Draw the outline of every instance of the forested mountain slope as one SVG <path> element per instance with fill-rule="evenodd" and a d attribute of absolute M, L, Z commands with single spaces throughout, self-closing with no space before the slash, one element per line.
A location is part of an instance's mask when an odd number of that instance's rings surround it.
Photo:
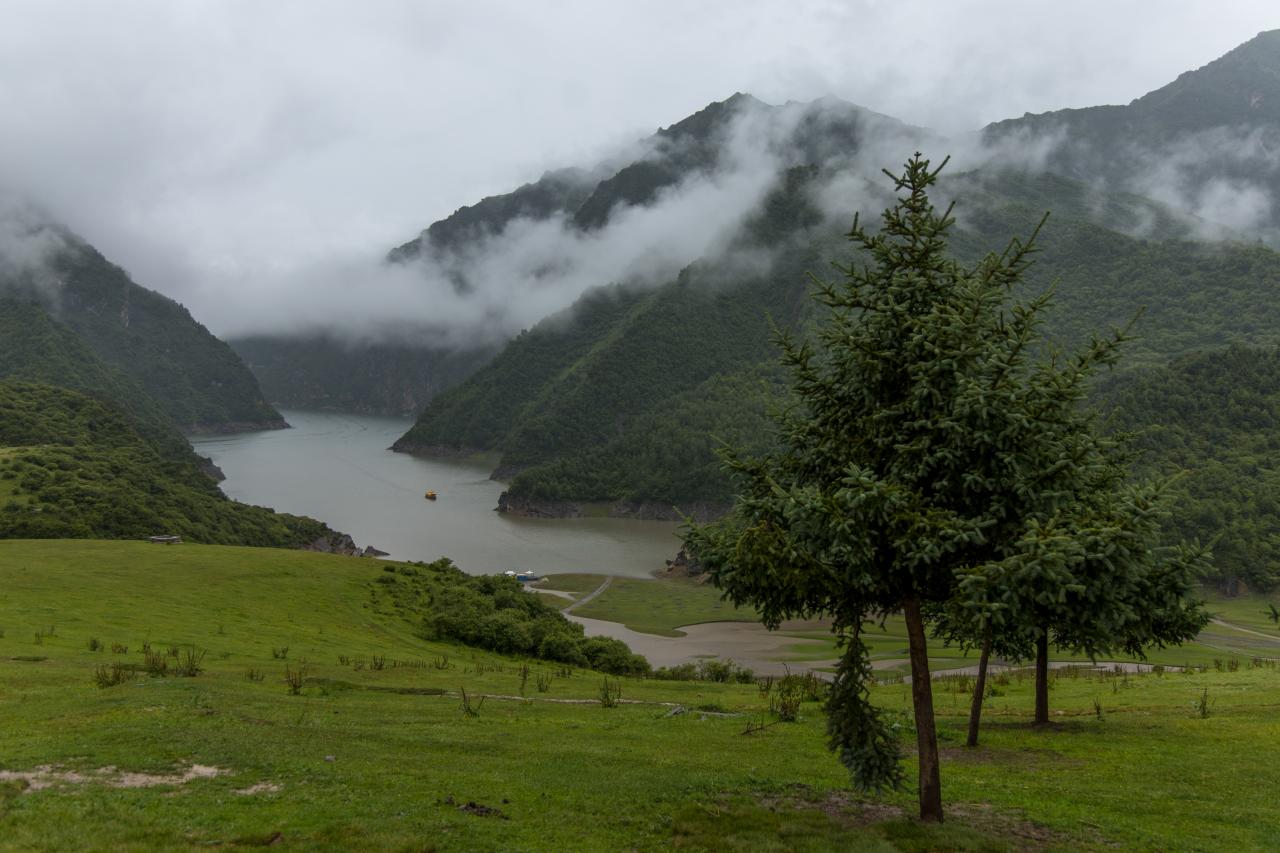
<path fill-rule="evenodd" d="M 117 408 L 164 458 L 176 463 L 194 464 L 196 458 L 189 444 L 154 400 L 129 376 L 99 359 L 74 332 L 53 320 L 36 300 L 16 297 L 0 297 L 0 380 L 11 380 L 57 386 L 80 392 Z"/>
<path fill-rule="evenodd" d="M 466 379 L 497 353 L 497 346 L 483 346 L 469 351 L 393 342 L 377 343 L 347 341 L 329 334 L 316 334 L 293 337 L 255 336 L 230 340 L 230 345 L 255 376 L 266 398 L 274 403 L 306 409 L 417 416 L 434 396 Z"/>
<path fill-rule="evenodd" d="M 854 262 L 837 226 L 825 223 L 806 199 L 826 175 L 817 169 L 800 169 L 772 195 L 773 213 L 753 220 L 772 227 L 772 243 L 753 232 L 720 259 L 690 265 L 675 280 L 655 289 L 605 291 L 588 296 L 568 317 L 541 324 L 520 338 L 470 380 L 437 398 L 396 448 L 412 452 L 473 449 L 502 451 L 501 476 L 513 476 L 507 507 L 518 511 L 572 513 L 577 502 L 603 500 L 624 514 L 670 515 L 672 505 L 709 511 L 729 501 L 728 483 L 716 471 L 713 436 L 767 441 L 766 404 L 776 380 L 770 324 L 802 329 L 810 306 L 808 273 L 829 275 L 831 261 Z M 1047 329 L 1060 346 L 1074 346 L 1141 313 L 1128 364 L 1156 364 L 1189 349 L 1234 343 L 1280 344 L 1280 295 L 1272 284 L 1280 278 L 1280 256 L 1262 245 L 1208 244 L 1176 238 L 1188 232 L 1188 221 L 1153 203 L 1129 196 L 1101 194 L 1059 176 L 992 172 L 955 176 L 942 190 L 960 197 L 953 252 L 969 262 L 1034 228 L 1047 205 L 1058 208 L 1040 235 L 1041 251 L 1022 296 L 1056 289 Z M 1164 240 L 1139 239 L 1094 223 L 1100 209 L 1118 223 L 1140 219 Z M 767 269 L 734 267 L 734 252 L 766 245 L 774 249 Z"/>
<path fill-rule="evenodd" d="M 53 318 L 78 336 L 102 361 L 133 379 L 160 407 L 180 430 L 192 433 L 271 428 L 285 426 L 279 415 L 262 397 L 256 381 L 232 350 L 191 317 L 187 310 L 169 298 L 134 283 L 124 271 L 66 229 L 26 215 L 21 222 L 5 225 L 27 242 L 44 246 L 37 261 L 9 262 L 0 255 L 0 294 L 35 301 Z"/>
<path fill-rule="evenodd" d="M 562 453 L 582 453 L 624 433 L 633 419 L 718 374 L 731 373 L 764 360 L 771 353 L 770 324 L 794 325 L 805 309 L 803 273 L 821 264 L 823 240 L 797 237 L 822 219 L 806 195 L 818 170 L 804 167 L 789 170 L 721 262 L 697 262 L 657 289 L 620 286 L 589 293 L 565 315 L 549 319 L 510 343 L 501 355 L 461 386 L 432 401 L 414 428 L 394 446 L 408 452 L 474 449 L 503 450 L 503 466 L 510 470 L 549 460 Z"/>
<path fill-rule="evenodd" d="M 1213 543 L 1215 575 L 1210 580 L 1230 592 L 1267 591 L 1280 584 L 1280 349 L 1233 346 L 1221 349 L 1189 353 L 1166 364 L 1118 373 L 1102 382 L 1095 398 L 1115 429 L 1134 432 L 1137 447 L 1143 451 L 1135 467 L 1146 474 L 1182 474 L 1181 491 L 1168 527 L 1177 538 Z"/>
<path fill-rule="evenodd" d="M 858 263 L 840 237 L 855 212 L 875 213 L 887 196 L 866 157 L 907 156 L 914 144 L 937 158 L 959 144 L 839 102 L 771 108 L 740 94 L 662 132 L 653 147 L 661 166 L 623 170 L 596 188 L 618 187 L 614 205 L 654 199 L 686 170 L 711 169 L 731 156 L 730 116 L 743 113 L 793 119 L 767 136 L 779 168 L 772 191 L 723 250 L 699 259 L 660 284 L 642 288 L 618 286 L 585 297 L 570 311 L 523 334 L 467 382 L 435 399 L 396 448 L 412 452 L 498 450 L 503 456 L 498 475 L 513 478 L 505 506 L 516 511 L 572 513 L 582 501 L 607 501 L 617 513 L 656 514 L 673 504 L 710 509 L 730 498 L 723 477 L 714 473 L 713 436 L 749 436 L 751 443 L 767 442 L 767 389 L 777 382 L 770 323 L 805 331 L 810 274 L 831 275 L 831 262 Z M 968 263 L 1030 231 L 1046 211 L 1053 212 L 1039 239 L 1040 253 L 1020 296 L 1055 289 L 1047 330 L 1057 345 L 1068 348 L 1139 316 L 1125 367 L 1158 365 L 1189 351 L 1231 345 L 1276 345 L 1280 318 L 1280 257 L 1258 238 L 1270 235 L 1266 219 L 1236 216 L 1266 185 L 1280 161 L 1257 162 L 1280 118 L 1280 31 L 1261 35 L 1215 62 L 1125 106 L 1056 112 L 992 125 L 983 134 L 987 159 L 978 171 L 945 176 L 937 201 L 959 199 L 951 252 Z M 398 254 L 444 253 L 457 234 L 499 234 L 511 216 L 529 215 L 529 198 L 578 221 L 585 171 L 462 210 L 453 224 L 434 226 Z M 1228 157 L 1214 157 L 1214 145 L 1242 137 L 1253 141 Z M 1173 171 L 1153 202 L 1155 167 L 1168 161 Z M 1231 206 L 1209 203 L 1252 174 Z M 663 148 L 667 132 L 684 142 Z"/>

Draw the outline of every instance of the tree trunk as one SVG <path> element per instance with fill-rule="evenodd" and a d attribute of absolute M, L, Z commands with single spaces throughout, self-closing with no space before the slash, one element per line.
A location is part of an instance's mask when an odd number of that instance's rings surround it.
<path fill-rule="evenodd" d="M 943 822 L 940 777 L 940 770 L 930 675 L 925 636 L 919 601 L 908 597 L 903 604 L 909 641 L 912 693 L 917 733 L 920 819 L 929 822 Z"/>
<path fill-rule="evenodd" d="M 984 637 L 971 707 L 966 747 L 977 747 L 979 739 L 979 730 L 982 708 L 985 696 L 985 688 L 989 658 L 992 645 L 992 635 L 989 629 Z"/>
<path fill-rule="evenodd" d="M 1035 684 L 1035 710 L 1034 725 L 1040 726 L 1049 725 L 1048 684 L 1048 633 L 1046 629 L 1037 640 L 1036 655 Z"/>

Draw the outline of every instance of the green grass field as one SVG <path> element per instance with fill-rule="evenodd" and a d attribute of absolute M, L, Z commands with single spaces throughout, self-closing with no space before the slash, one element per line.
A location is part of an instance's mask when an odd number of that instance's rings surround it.
<path fill-rule="evenodd" d="M 576 615 L 622 623 L 633 630 L 664 636 L 684 636 L 684 632 L 677 630 L 678 626 L 717 621 L 759 621 L 755 609 L 740 609 L 721 599 L 720 591 L 708 585 L 684 579 L 647 580 L 614 576 L 605 592 L 573 611 Z M 559 574 L 547 577 L 539 585 L 576 594 L 578 599 L 599 587 L 607 576 L 592 574 Z"/>
<path fill-rule="evenodd" d="M 796 850 L 1062 849 L 1265 850 L 1280 846 L 1280 819 L 1272 804 L 1280 775 L 1273 748 L 1280 734 L 1280 673 L 1269 667 L 1158 676 L 1058 677 L 1050 694 L 1059 724 L 1049 732 L 1030 729 L 1030 681 L 1008 676 L 989 702 L 983 748 L 959 749 L 967 699 L 960 679 L 937 682 L 949 823 L 936 829 L 913 824 L 910 792 L 867 801 L 846 791 L 847 777 L 825 746 L 820 706 L 804 704 L 800 721 L 745 735 L 748 722 L 769 722 L 768 700 L 756 686 L 624 679 L 620 707 L 600 705 L 601 676 L 533 661 L 521 699 L 521 662 L 417 638 L 414 627 L 374 601 L 383 563 L 293 551 L 89 541 L 0 542 L 0 764 L 0 837 L 3 849 L 162 849 L 278 843 L 297 849 Z M 95 671 L 117 662 L 141 666 L 143 643 L 175 666 L 190 648 L 205 652 L 196 677 L 137 675 L 114 687 L 95 686 Z M 218 769 L 216 777 L 116 788 L 120 773 L 179 774 L 195 765 Z M 907 688 L 884 684 L 873 696 L 903 723 L 904 745 L 910 751 Z M 38 789 L 11 775 L 72 772 L 86 779 Z M 285 672 L 306 666 L 300 695 L 290 695 Z M 462 688 L 476 713 L 463 712 Z"/>

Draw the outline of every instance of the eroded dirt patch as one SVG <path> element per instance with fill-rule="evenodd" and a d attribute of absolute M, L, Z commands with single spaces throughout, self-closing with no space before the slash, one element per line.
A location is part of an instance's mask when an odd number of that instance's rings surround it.
<path fill-rule="evenodd" d="M 84 771 L 64 769 L 55 765 L 42 765 L 27 771 L 16 771 L 0 770 L 0 782 L 14 781 L 25 785 L 24 792 L 33 792 L 58 786 L 92 784 L 118 788 L 140 788 L 160 786 L 180 786 L 195 780 L 213 778 L 232 772 L 218 767 L 195 764 L 185 770 L 171 774 L 152 774 L 126 771 L 110 766 Z"/>
<path fill-rule="evenodd" d="M 241 796 L 250 796 L 264 794 L 271 794 L 280 792 L 283 788 L 280 784 L 268 781 L 264 781 L 245 788 L 235 790 L 234 793 Z"/>
<path fill-rule="evenodd" d="M 772 811 L 813 809 L 821 812 L 837 823 L 847 828 L 864 828 L 887 822 L 914 818 L 914 814 L 898 806 L 867 799 L 849 791 L 832 791 L 822 794 L 803 784 L 794 784 L 780 793 L 756 794 L 758 804 Z M 1013 844 L 1017 850 L 1071 849 L 1072 837 L 1013 814 L 999 812 L 987 803 L 947 803 L 945 808 L 948 819 L 973 829 L 988 833 Z M 1105 841 L 1096 833 L 1091 833 L 1095 842 Z"/>

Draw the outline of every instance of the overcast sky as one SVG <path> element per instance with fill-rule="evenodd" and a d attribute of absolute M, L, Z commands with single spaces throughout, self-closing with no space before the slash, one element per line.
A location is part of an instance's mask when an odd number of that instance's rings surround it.
<path fill-rule="evenodd" d="M 772 103 L 833 95 L 917 124 L 955 132 L 1026 112 L 1129 101 L 1280 23 L 1275 0 L 1052 2 L 800 2 L 693 2 L 393 2 L 385 0 L 239 2 L 3 0 L 0 35 L 0 188 L 25 194 L 60 217 L 145 284 L 181 300 L 216 332 L 236 331 L 237 294 L 268 286 L 283 273 L 380 254 L 459 206 L 537 178 L 546 168 L 589 164 L 604 153 L 740 90 Z"/>

